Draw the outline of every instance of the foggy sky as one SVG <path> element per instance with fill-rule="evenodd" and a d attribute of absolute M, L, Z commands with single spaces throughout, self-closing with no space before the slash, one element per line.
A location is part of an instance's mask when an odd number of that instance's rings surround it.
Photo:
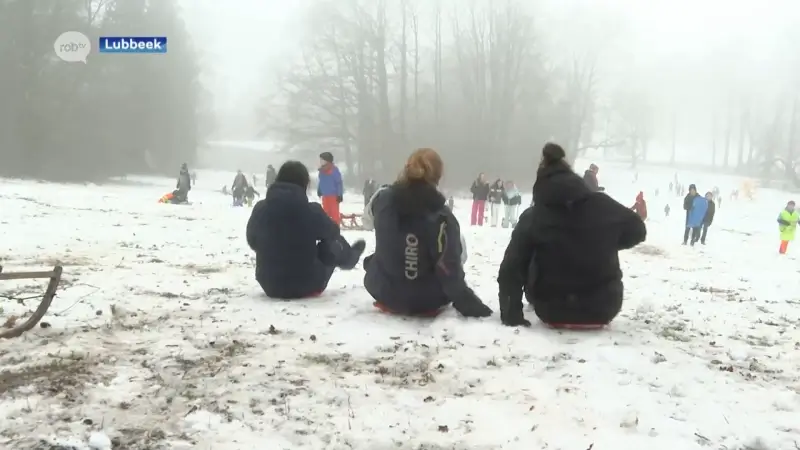
<path fill-rule="evenodd" d="M 567 58 L 589 47 L 604 46 L 602 56 L 603 86 L 608 92 L 623 86 L 634 85 L 645 90 L 660 102 L 674 102 L 685 106 L 681 113 L 690 114 L 697 106 L 713 102 L 708 86 L 742 83 L 763 87 L 764 95 L 777 95 L 776 85 L 782 86 L 791 80 L 800 80 L 800 2 L 784 0 L 541 0 L 533 3 L 538 15 L 537 31 L 547 44 L 548 57 L 555 60 L 560 56 Z M 305 13 L 314 0 L 287 2 L 272 0 L 244 0 L 228 3 L 211 0 L 183 0 L 186 20 L 203 55 L 203 65 L 207 70 L 204 77 L 220 114 L 250 116 L 257 101 L 274 81 L 279 69 L 291 63 L 301 43 Z M 445 10 L 452 10 L 455 4 L 465 5 L 472 1 L 443 0 Z"/>

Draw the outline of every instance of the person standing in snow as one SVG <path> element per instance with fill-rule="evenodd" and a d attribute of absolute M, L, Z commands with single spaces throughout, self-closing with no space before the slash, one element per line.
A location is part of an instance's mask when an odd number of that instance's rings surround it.
<path fill-rule="evenodd" d="M 267 189 L 275 182 L 276 174 L 274 167 L 270 164 L 267 168 L 266 172 L 265 183 Z"/>
<path fill-rule="evenodd" d="M 173 203 L 188 203 L 188 193 L 191 189 L 191 178 L 189 170 L 187 164 L 183 163 L 181 166 L 176 186 L 176 191 L 175 196 L 173 199 Z"/>
<path fill-rule="evenodd" d="M 232 195 L 233 201 L 233 206 L 244 206 L 244 199 L 247 187 L 248 187 L 248 182 L 246 177 L 241 170 L 238 170 L 236 175 L 231 186 Z"/>
<path fill-rule="evenodd" d="M 319 155 L 320 159 L 320 165 L 318 175 L 317 193 L 320 198 L 323 209 L 336 224 L 341 224 L 340 204 L 343 200 L 343 179 L 340 171 L 334 163 L 334 156 L 329 152 L 324 152 Z"/>
<path fill-rule="evenodd" d="M 701 230 L 708 208 L 708 202 L 705 197 L 698 195 L 695 187 L 693 190 L 691 184 L 690 189 L 690 195 L 692 191 L 696 194 L 691 199 L 691 203 L 687 212 L 686 228 L 691 231 L 691 236 L 690 245 L 694 246 L 701 236 Z"/>
<path fill-rule="evenodd" d="M 644 221 L 647 219 L 647 207 L 646 202 L 643 197 L 643 193 L 644 192 L 640 191 L 637 196 L 634 204 L 631 208 L 634 212 L 638 214 L 640 218 Z"/>
<path fill-rule="evenodd" d="M 255 190 L 253 185 L 248 185 L 245 190 L 244 196 L 246 204 L 249 206 L 247 207 L 252 207 L 256 196 L 260 197 L 260 193 L 259 192 Z"/>
<path fill-rule="evenodd" d="M 366 206 L 372 198 L 377 191 L 378 187 L 377 181 L 369 177 L 365 182 L 363 187 L 362 192 L 364 199 L 364 205 Z"/>
<path fill-rule="evenodd" d="M 319 296 L 326 288 L 335 269 L 352 270 L 357 264 L 365 248 L 365 242 L 359 239 L 351 246 L 341 234 L 339 226 L 335 224 L 318 203 L 309 201 L 307 194 L 310 178 L 308 171 L 304 165 L 297 161 L 288 161 L 282 165 L 264 198 L 256 203 L 247 224 L 246 233 L 247 243 L 256 254 L 256 279 L 268 297 L 283 299 L 299 299 Z"/>
<path fill-rule="evenodd" d="M 794 201 L 789 201 L 784 209 L 780 213 L 777 220 L 779 225 L 780 241 L 779 254 L 786 254 L 788 248 L 789 242 L 793 241 L 794 239 L 800 215 L 796 210 Z"/>
<path fill-rule="evenodd" d="M 669 204 L 666 204 L 664 208 L 665 216 L 665 217 L 669 217 L 670 212 L 671 208 L 670 208 Z"/>
<path fill-rule="evenodd" d="M 522 297 L 524 293 L 540 320 L 554 328 L 599 328 L 611 322 L 621 310 L 623 299 L 622 275 L 618 255 L 618 251 L 632 248 L 646 239 L 645 223 L 632 211 L 609 196 L 594 192 L 578 174 L 574 173 L 566 160 L 565 150 L 557 144 L 547 143 L 543 150 L 534 190 L 534 205 L 523 212 L 513 232 L 498 273 L 499 297 L 502 324 L 509 326 L 529 326 L 530 322 L 524 318 Z"/>
<path fill-rule="evenodd" d="M 502 199 L 504 206 L 504 217 L 502 225 L 504 228 L 508 227 L 512 228 L 516 226 L 519 213 L 519 208 L 522 202 L 521 194 L 517 188 L 513 181 L 507 181 L 503 193 Z"/>
<path fill-rule="evenodd" d="M 362 216 L 362 228 L 366 231 L 374 231 L 374 226 L 373 203 L 379 192 L 389 187 L 387 183 L 377 188 L 375 192 L 369 200 L 365 206 Z"/>
<path fill-rule="evenodd" d="M 689 192 L 684 199 L 683 204 L 683 208 L 685 211 L 686 216 L 685 223 L 685 227 L 683 239 L 683 245 L 687 245 L 690 236 L 691 230 L 689 226 L 689 218 L 690 212 L 694 204 L 694 199 L 700 195 L 697 192 L 695 184 L 689 184 Z"/>
<path fill-rule="evenodd" d="M 191 182 L 192 186 L 195 186 L 196 184 L 197 179 L 197 175 L 196 171 L 193 171 L 191 174 Z"/>
<path fill-rule="evenodd" d="M 700 237 L 700 241 L 702 245 L 706 244 L 707 233 L 709 228 L 713 222 L 716 210 L 716 206 L 714 200 L 714 194 L 711 192 L 707 192 L 705 195 L 708 204 L 704 219 L 703 219 L 701 236 Z"/>
<path fill-rule="evenodd" d="M 488 317 L 493 313 L 466 283 L 462 260 L 463 252 L 459 222 L 445 204 L 445 198 L 437 188 L 444 169 L 442 159 L 433 149 L 423 148 L 411 154 L 398 180 L 389 188 L 379 191 L 373 201 L 373 212 L 375 216 L 375 252 L 364 260 L 364 286 L 375 301 L 374 306 L 382 311 L 393 314 L 430 317 L 438 315 L 446 305 L 451 304 L 464 317 Z"/>
<path fill-rule="evenodd" d="M 480 173 L 478 178 L 473 183 L 470 189 L 473 199 L 471 214 L 471 225 L 475 225 L 482 226 L 484 221 L 485 213 L 485 204 L 490 192 L 490 187 L 487 181 L 484 173 Z"/>
<path fill-rule="evenodd" d="M 498 179 L 490 186 L 488 198 L 490 209 L 490 218 L 492 227 L 497 227 L 501 212 L 501 207 L 504 191 L 504 186 L 502 180 Z"/>
<path fill-rule="evenodd" d="M 589 169 L 585 171 L 583 179 L 584 181 L 592 192 L 597 192 L 601 190 L 597 176 L 599 171 L 599 168 L 595 163 L 590 164 Z"/>

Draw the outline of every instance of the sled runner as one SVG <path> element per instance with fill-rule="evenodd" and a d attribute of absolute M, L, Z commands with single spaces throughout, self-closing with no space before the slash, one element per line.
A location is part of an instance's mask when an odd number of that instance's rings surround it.
<path fill-rule="evenodd" d="M 341 220 L 341 228 L 351 230 L 363 230 L 363 225 L 360 223 L 361 219 L 361 214 L 340 214 Z"/>
<path fill-rule="evenodd" d="M 63 267 L 56 265 L 52 271 L 24 272 L 11 272 L 3 273 L 3 269 L 0 265 L 0 281 L 9 280 L 36 279 L 49 279 L 48 285 L 42 298 L 38 306 L 31 316 L 22 324 L 6 329 L 0 329 L 0 339 L 17 337 L 35 327 L 44 316 L 51 304 L 61 279 Z"/>

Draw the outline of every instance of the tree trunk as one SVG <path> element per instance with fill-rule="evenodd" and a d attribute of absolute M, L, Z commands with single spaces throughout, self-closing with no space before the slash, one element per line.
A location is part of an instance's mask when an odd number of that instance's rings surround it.
<path fill-rule="evenodd" d="M 407 43 L 408 17 L 408 10 L 406 0 L 401 0 L 402 16 L 402 25 L 400 51 L 400 81 L 399 128 L 400 140 L 404 147 L 407 142 L 407 129 L 406 125 L 407 115 L 407 96 L 408 74 L 408 47 Z"/>
<path fill-rule="evenodd" d="M 749 106 L 745 106 L 742 112 L 740 117 L 739 128 L 739 138 L 738 149 L 737 164 L 737 168 L 742 168 L 744 161 L 745 137 L 747 131 L 749 127 Z"/>

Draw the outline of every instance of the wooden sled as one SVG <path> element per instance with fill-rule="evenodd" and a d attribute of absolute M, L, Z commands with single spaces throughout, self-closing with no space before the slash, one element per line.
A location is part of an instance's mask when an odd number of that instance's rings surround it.
<path fill-rule="evenodd" d="M 341 228 L 349 230 L 363 230 L 363 226 L 361 223 L 361 214 L 340 214 L 341 222 Z"/>
<path fill-rule="evenodd" d="M 8 329 L 4 329 L 0 330 L 0 339 L 12 338 L 20 336 L 21 334 L 34 328 L 41 320 L 49 308 L 55 295 L 61 279 L 63 267 L 56 265 L 52 271 L 22 272 L 14 272 L 2 273 L 3 268 L 0 265 L 0 281 L 9 280 L 34 279 L 39 279 L 48 278 L 49 280 L 47 287 L 40 303 L 34 312 L 26 321 L 21 324 Z"/>

